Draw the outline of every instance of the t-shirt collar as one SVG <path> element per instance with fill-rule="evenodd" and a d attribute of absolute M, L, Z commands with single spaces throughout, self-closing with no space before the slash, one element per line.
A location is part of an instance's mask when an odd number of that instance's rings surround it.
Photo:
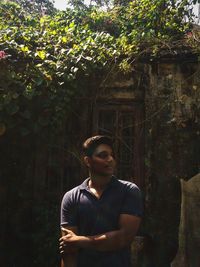
<path fill-rule="evenodd" d="M 89 177 L 78 187 L 82 190 L 89 190 L 88 183 L 90 179 Z M 108 188 L 112 186 L 116 183 L 117 180 L 115 176 L 112 176 L 112 177 L 106 188 Z"/>

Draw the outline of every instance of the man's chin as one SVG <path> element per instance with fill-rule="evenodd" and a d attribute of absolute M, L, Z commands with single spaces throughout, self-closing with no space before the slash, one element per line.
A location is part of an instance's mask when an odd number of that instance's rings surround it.
<path fill-rule="evenodd" d="M 113 176 L 113 172 L 105 172 L 107 173 L 102 173 L 102 176 L 108 177 L 108 178 Z"/>

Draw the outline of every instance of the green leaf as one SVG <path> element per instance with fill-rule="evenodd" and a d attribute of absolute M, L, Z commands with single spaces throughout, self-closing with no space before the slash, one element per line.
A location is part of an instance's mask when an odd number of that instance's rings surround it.
<path fill-rule="evenodd" d="M 69 28 L 74 28 L 75 24 L 74 21 L 70 23 Z"/>
<path fill-rule="evenodd" d="M 76 73 L 78 70 L 78 68 L 76 67 L 72 67 L 71 70 L 71 72 Z"/>
<path fill-rule="evenodd" d="M 21 51 L 25 52 L 29 52 L 29 48 L 27 46 L 23 45 L 20 46 L 21 50 Z"/>
<path fill-rule="evenodd" d="M 45 19 L 46 18 L 42 17 L 40 19 L 40 24 L 42 24 L 43 25 L 45 21 Z"/>
<path fill-rule="evenodd" d="M 67 39 L 64 35 L 64 37 L 62 37 L 62 41 L 63 43 L 67 43 Z"/>
<path fill-rule="evenodd" d="M 43 83 L 44 79 L 41 77 L 37 77 L 35 81 L 36 85 L 39 86 Z"/>
<path fill-rule="evenodd" d="M 43 49 L 42 51 L 38 51 L 37 50 L 36 55 L 43 60 L 46 58 L 46 53 Z"/>
<path fill-rule="evenodd" d="M 87 56 L 85 59 L 89 61 L 92 61 L 94 59 L 91 57 Z"/>

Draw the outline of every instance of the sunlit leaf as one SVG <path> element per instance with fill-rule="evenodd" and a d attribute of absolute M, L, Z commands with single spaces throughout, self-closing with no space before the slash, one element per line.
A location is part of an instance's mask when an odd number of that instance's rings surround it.
<path fill-rule="evenodd" d="M 65 37 L 66 36 L 62 37 L 62 42 L 65 43 L 67 42 L 67 38 Z"/>
<path fill-rule="evenodd" d="M 46 53 L 43 49 L 42 51 L 38 51 L 37 50 L 36 55 L 42 59 L 43 61 L 46 57 Z"/>
<path fill-rule="evenodd" d="M 26 46 L 22 45 L 20 46 L 22 51 L 24 52 L 28 52 L 29 50 L 30 49 Z"/>

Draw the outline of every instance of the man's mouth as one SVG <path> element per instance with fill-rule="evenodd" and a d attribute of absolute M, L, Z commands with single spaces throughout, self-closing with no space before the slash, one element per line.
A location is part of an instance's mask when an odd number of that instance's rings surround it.
<path fill-rule="evenodd" d="M 114 170 L 113 169 L 114 167 L 109 165 L 105 167 L 107 168 L 106 169 Z"/>

